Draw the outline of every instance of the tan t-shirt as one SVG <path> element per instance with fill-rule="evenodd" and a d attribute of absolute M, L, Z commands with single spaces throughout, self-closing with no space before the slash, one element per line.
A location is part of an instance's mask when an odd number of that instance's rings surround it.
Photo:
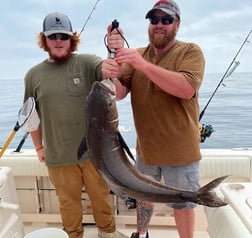
<path fill-rule="evenodd" d="M 121 79 L 126 86 L 130 89 L 131 95 L 131 101 L 134 119 L 137 135 L 137 152 L 144 161 L 148 164 L 153 165 L 170 166 L 187 164 L 201 159 L 199 143 L 200 143 L 199 128 L 198 124 L 199 116 L 198 93 L 203 77 L 205 61 L 201 49 L 196 45 L 192 43 L 188 43 L 177 41 L 175 45 L 167 52 L 161 55 L 155 56 L 151 46 L 138 49 L 143 58 L 150 62 L 168 70 L 179 72 L 183 74 L 188 81 L 195 89 L 196 93 L 194 97 L 190 99 L 182 99 L 166 93 L 151 81 L 142 73 L 129 68 L 124 73 Z"/>

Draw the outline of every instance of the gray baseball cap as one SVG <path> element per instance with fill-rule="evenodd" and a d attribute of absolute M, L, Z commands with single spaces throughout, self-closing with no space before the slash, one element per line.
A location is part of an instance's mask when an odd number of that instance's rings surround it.
<path fill-rule="evenodd" d="M 160 10 L 171 16 L 176 15 L 180 20 L 180 10 L 177 4 L 172 0 L 160 0 L 155 3 L 152 9 L 148 11 L 145 17 L 146 19 L 151 17 L 154 11 L 156 10 Z"/>
<path fill-rule="evenodd" d="M 62 33 L 70 35 L 73 35 L 73 32 L 71 22 L 67 16 L 63 14 L 58 12 L 53 12 L 55 13 L 51 13 L 46 16 L 43 22 L 43 32 L 45 36 L 48 36 L 52 34 L 58 33 Z"/>

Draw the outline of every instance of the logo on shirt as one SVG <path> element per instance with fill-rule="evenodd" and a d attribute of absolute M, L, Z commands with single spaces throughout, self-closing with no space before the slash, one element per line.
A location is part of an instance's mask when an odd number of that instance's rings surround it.
<path fill-rule="evenodd" d="M 73 83 L 75 84 L 79 84 L 80 83 L 80 79 L 78 78 L 73 78 Z"/>

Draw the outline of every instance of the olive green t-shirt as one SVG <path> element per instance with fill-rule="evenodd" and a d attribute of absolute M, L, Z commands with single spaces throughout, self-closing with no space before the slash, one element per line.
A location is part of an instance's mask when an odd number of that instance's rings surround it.
<path fill-rule="evenodd" d="M 97 80 L 102 81 L 101 68 L 102 59 L 94 55 L 82 54 L 73 54 L 66 62 L 60 63 L 51 63 L 46 60 L 30 69 L 25 77 L 25 99 L 29 97 L 34 97 L 36 102 L 37 109 L 41 120 L 40 124 L 47 166 L 56 166 L 76 164 L 88 158 L 87 152 L 79 161 L 77 158 L 77 153 L 80 143 L 86 132 L 85 123 L 85 100 L 92 86 L 92 83 Z"/>
<path fill-rule="evenodd" d="M 165 92 L 146 77 L 142 72 L 134 70 L 129 67 L 123 73 L 122 82 L 130 89 L 131 95 L 131 101 L 135 126 L 137 134 L 137 152 L 145 163 L 152 165 L 171 166 L 188 164 L 201 159 L 200 149 L 199 122 L 199 107 L 198 102 L 199 90 L 203 77 L 205 61 L 201 49 L 195 44 L 178 41 L 169 51 L 157 56 L 154 53 L 153 48 L 149 45 L 148 47 L 138 49 L 138 52 L 142 55 L 144 59 L 152 63 L 168 70 L 182 73 L 186 79 L 194 88 L 196 93 L 194 97 L 190 99 L 182 99 Z"/>

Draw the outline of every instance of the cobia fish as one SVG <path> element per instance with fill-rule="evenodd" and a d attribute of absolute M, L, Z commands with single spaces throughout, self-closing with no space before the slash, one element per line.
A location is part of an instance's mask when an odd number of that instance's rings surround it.
<path fill-rule="evenodd" d="M 217 187 L 227 176 L 220 177 L 201 188 L 196 192 L 171 187 L 147 177 L 141 173 L 133 166 L 126 153 L 119 135 L 118 124 L 118 115 L 116 103 L 115 86 L 111 80 L 107 79 L 100 82 L 95 82 L 89 95 L 86 101 L 87 130 L 86 135 L 80 145 L 78 152 L 79 159 L 87 149 L 90 155 L 91 160 L 104 179 L 105 179 L 113 192 L 121 198 L 131 197 L 136 199 L 155 202 L 168 203 L 172 203 L 191 202 L 211 207 L 219 207 L 227 204 L 218 197 L 217 197 L 213 189 Z"/>

